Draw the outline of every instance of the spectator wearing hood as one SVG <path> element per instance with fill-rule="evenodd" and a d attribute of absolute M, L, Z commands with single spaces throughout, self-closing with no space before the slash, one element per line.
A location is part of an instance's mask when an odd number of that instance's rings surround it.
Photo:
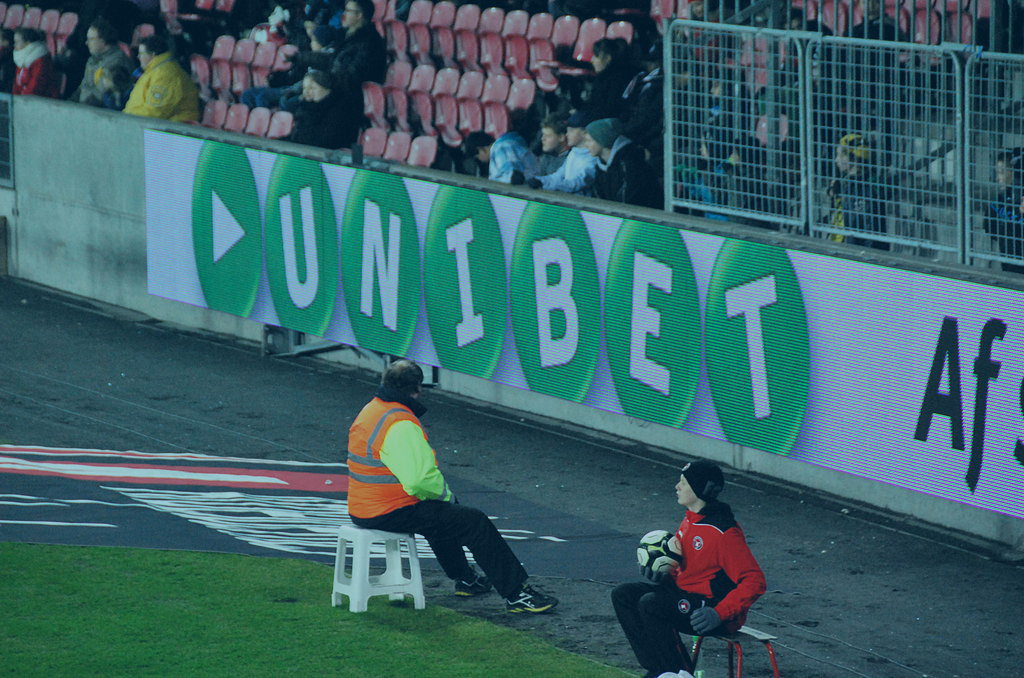
<path fill-rule="evenodd" d="M 13 58 L 17 68 L 11 94 L 34 95 L 52 98 L 60 98 L 60 82 L 45 42 L 45 35 L 36 29 L 20 28 L 14 31 L 13 42 Z"/>
<path fill-rule="evenodd" d="M 598 159 L 594 188 L 596 197 L 622 203 L 654 208 L 662 208 L 662 189 L 660 180 L 645 160 L 643 149 L 622 134 L 622 122 L 614 118 L 604 118 L 587 125 L 585 142 L 590 153 Z"/>

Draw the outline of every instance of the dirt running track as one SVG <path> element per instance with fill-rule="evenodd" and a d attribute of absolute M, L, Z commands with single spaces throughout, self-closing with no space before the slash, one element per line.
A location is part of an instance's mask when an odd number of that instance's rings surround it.
<path fill-rule="evenodd" d="M 0 278 L 0 443 L 39 446 L 198 453 L 261 459 L 340 462 L 346 426 L 375 389 L 376 375 L 333 367 L 316 360 L 259 359 L 256 347 L 182 331 Z M 748 474 L 730 473 L 723 499 L 731 503 L 768 577 L 768 593 L 754 606 L 748 623 L 775 635 L 784 678 L 915 678 L 1021 678 L 1024 674 L 1024 566 L 998 560 L 992 546 Z M 504 614 L 497 595 L 466 601 L 451 596 L 449 585 L 433 569 L 428 576 L 428 600 L 542 636 L 569 650 L 641 675 L 614 619 L 607 594 L 616 582 L 632 577 L 632 538 L 656 527 L 672 529 L 681 517 L 672 492 L 685 451 L 648 450 L 637 445 L 434 391 L 425 394 L 427 430 L 457 493 L 460 483 L 492 514 L 513 506 L 525 525 L 539 524 L 538 534 L 570 532 L 577 521 L 579 543 L 515 547 L 540 582 L 563 600 L 556 615 L 526 618 Z M 726 676 L 724 655 L 710 653 L 702 664 L 709 678 Z M 768 675 L 759 650 L 746 660 L 748 676 Z M 579 562 L 596 552 L 599 563 L 589 570 Z M 550 554 L 569 562 L 562 577 Z M 325 569 L 325 605 L 330 583 Z"/>

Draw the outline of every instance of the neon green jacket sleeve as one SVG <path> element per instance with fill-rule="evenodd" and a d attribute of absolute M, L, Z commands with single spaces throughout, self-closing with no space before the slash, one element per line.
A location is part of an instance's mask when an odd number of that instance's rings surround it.
<path fill-rule="evenodd" d="M 428 443 L 421 428 L 412 421 L 398 421 L 390 427 L 380 450 L 380 459 L 399 480 L 405 492 L 422 500 L 431 499 L 439 499 L 443 501 L 453 501 L 454 497 L 436 463 L 434 452 Z"/>

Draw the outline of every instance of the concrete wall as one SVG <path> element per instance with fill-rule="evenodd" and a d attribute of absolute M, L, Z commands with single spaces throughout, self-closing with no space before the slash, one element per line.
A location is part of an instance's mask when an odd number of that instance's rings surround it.
<path fill-rule="evenodd" d="M 197 127 L 145 120 L 70 104 L 17 96 L 14 105 L 16 190 L 0 189 L 0 215 L 9 219 L 9 263 L 12 276 L 182 325 L 258 341 L 263 327 L 251 321 L 150 296 L 146 290 L 146 244 L 142 130 L 148 127 L 229 140 L 327 160 L 326 154 L 309 148 L 211 132 Z M 831 494 L 1021 549 L 1024 544 L 1024 521 L 1018 519 L 625 416 L 617 415 L 452 372 L 442 372 L 440 386 L 448 391 L 555 420 L 571 431 L 575 426 L 610 434 L 636 448 L 635 442 L 677 452 L 681 457 L 704 456 L 736 468 Z M 827 244 L 791 239 L 784 235 L 690 219 L 686 226 L 786 246 L 832 253 Z M 929 264 L 926 272 L 991 284 L 990 271 L 972 271 Z M 365 367 L 375 364 L 350 350 L 329 354 L 329 359 Z M 451 181 L 452 176 L 397 167 L 394 172 Z M 872 253 L 874 262 L 912 269 L 916 264 Z M 643 217 L 654 221 L 668 217 L 651 212 Z M 459 180 L 460 185 L 488 186 L 469 180 Z"/>

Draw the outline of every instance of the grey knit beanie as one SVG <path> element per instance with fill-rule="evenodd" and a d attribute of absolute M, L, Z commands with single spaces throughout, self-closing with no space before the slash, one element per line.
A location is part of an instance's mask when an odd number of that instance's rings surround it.
<path fill-rule="evenodd" d="M 613 147 L 615 140 L 622 134 L 622 124 L 620 120 L 616 118 L 605 118 L 590 123 L 586 128 L 587 133 L 599 144 L 603 147 L 608 148 Z"/>

